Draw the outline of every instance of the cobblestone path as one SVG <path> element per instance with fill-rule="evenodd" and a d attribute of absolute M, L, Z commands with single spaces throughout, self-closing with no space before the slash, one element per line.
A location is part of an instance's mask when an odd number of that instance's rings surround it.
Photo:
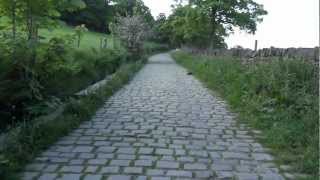
<path fill-rule="evenodd" d="M 226 103 L 213 95 L 195 78 L 187 75 L 187 71 L 175 63 L 168 54 L 160 54 L 151 58 L 149 62 L 137 75 L 130 84 L 126 86 L 111 98 L 105 104 L 96 114 L 91 121 L 83 123 L 79 128 L 60 140 L 36 158 L 33 163 L 29 164 L 23 174 L 23 179 L 34 179 L 49 180 L 53 179 L 74 180 L 82 179 L 87 180 L 135 180 L 204 179 L 278 180 L 282 178 L 272 160 L 273 159 L 261 145 L 256 142 L 244 125 L 237 125 L 234 115 L 227 110 Z"/>

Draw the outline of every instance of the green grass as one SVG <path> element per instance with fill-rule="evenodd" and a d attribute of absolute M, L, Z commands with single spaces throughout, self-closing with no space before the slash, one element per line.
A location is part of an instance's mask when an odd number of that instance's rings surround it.
<path fill-rule="evenodd" d="M 240 60 L 232 58 L 224 58 L 196 56 L 181 52 L 176 52 L 173 55 L 177 62 L 189 70 L 198 78 L 211 89 L 220 94 L 231 106 L 232 110 L 238 113 L 240 122 L 245 123 L 254 128 L 262 131 L 264 138 L 260 139 L 261 143 L 270 148 L 276 159 L 277 163 L 282 164 L 288 164 L 292 166 L 295 173 L 303 173 L 311 175 L 310 179 L 318 179 L 319 157 L 319 149 L 318 145 L 319 139 L 319 95 L 318 86 L 319 78 L 317 73 L 319 69 L 315 66 L 301 61 L 283 61 L 274 59 L 267 63 L 261 63 L 248 66 L 241 64 Z"/>
<path fill-rule="evenodd" d="M 80 49 L 86 50 L 89 49 L 96 48 L 94 49 L 99 49 L 100 47 L 101 39 L 107 37 L 108 39 L 107 43 L 108 48 L 112 48 L 114 47 L 113 42 L 113 40 L 110 35 L 89 31 L 84 33 L 83 39 L 81 40 Z M 53 29 L 40 29 L 39 31 L 39 35 L 44 38 L 43 41 L 46 42 L 52 38 L 55 37 L 62 37 L 70 35 L 71 36 L 75 34 L 75 32 L 74 27 L 68 26 L 63 22 L 60 22 L 60 25 L 56 25 L 58 26 L 51 28 Z M 7 27 L 3 30 L 11 30 L 10 20 L 6 17 L 0 17 L 0 29 L 1 31 L 1 27 Z M 74 47 L 76 47 L 76 43 L 74 43 Z"/>
<path fill-rule="evenodd" d="M 98 49 L 100 48 L 101 39 L 107 37 L 108 39 L 107 44 L 108 42 L 108 48 L 112 48 L 113 47 L 113 43 L 112 38 L 108 35 L 100 33 L 89 31 L 87 32 L 85 32 L 80 45 L 80 49 L 84 49 L 84 50 L 93 48 Z M 74 35 L 75 33 L 74 28 L 69 26 L 61 25 L 63 26 L 59 26 L 51 30 L 45 29 L 41 29 L 39 33 L 41 35 L 39 36 L 45 37 L 45 41 L 46 41 L 54 37 L 61 37 L 69 35 Z M 76 44 L 73 45 L 76 46 Z"/>

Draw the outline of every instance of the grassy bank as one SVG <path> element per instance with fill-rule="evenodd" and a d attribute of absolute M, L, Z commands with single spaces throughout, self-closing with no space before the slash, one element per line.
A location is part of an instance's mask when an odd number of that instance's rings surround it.
<path fill-rule="evenodd" d="M 95 32 L 89 31 L 88 32 L 84 32 L 84 33 L 83 37 L 81 41 L 80 48 L 82 50 L 89 50 L 94 49 L 92 48 L 99 49 L 100 47 L 100 42 L 102 38 L 108 38 L 107 44 L 108 42 L 108 48 L 114 48 L 112 39 L 109 35 Z M 39 33 L 40 33 L 40 36 L 44 37 L 44 41 L 47 41 L 54 37 L 63 37 L 75 35 L 75 31 L 73 27 L 62 25 L 63 26 L 59 26 L 51 30 L 45 29 L 41 29 Z M 73 45 L 76 46 L 76 44 Z"/>
<path fill-rule="evenodd" d="M 211 89 L 220 94 L 230 104 L 232 109 L 239 114 L 241 122 L 245 123 L 254 128 L 262 131 L 265 138 L 260 141 L 267 147 L 271 148 L 279 163 L 289 164 L 293 167 L 292 171 L 296 173 L 304 173 L 312 175 L 313 179 L 318 179 L 319 157 L 319 151 L 318 147 L 319 137 L 319 111 L 318 80 L 317 67 L 300 61 L 290 61 L 272 60 L 267 63 L 262 63 L 249 66 L 241 64 L 239 60 L 230 58 L 226 58 L 204 57 L 192 55 L 182 52 L 176 52 L 173 55 L 177 62 L 189 70 L 198 78 Z"/>
<path fill-rule="evenodd" d="M 144 61 L 140 61 L 123 65 L 119 68 L 109 83 L 103 87 L 95 94 L 85 97 L 79 99 L 69 98 L 66 104 L 66 108 L 62 115 L 57 117 L 54 121 L 48 121 L 43 119 L 23 124 L 18 128 L 11 131 L 6 139 L 4 148 L 0 152 L 0 179 L 6 180 L 9 179 L 17 179 L 17 173 L 23 168 L 25 164 L 31 160 L 40 152 L 46 149 L 50 145 L 56 141 L 57 139 L 66 135 L 73 129 L 79 126 L 80 123 L 89 119 L 104 102 L 109 97 L 131 79 L 138 70 L 144 65 Z"/>
<path fill-rule="evenodd" d="M 0 115 L 3 119 L 0 123 L 0 133 L 15 126 L 17 122 L 27 121 L 48 111 L 48 107 L 58 99 L 63 100 L 67 97 L 74 94 L 92 84 L 104 78 L 108 75 L 114 73 L 119 67 L 121 63 L 126 61 L 127 55 L 126 50 L 114 49 L 105 49 L 101 50 L 89 49 L 82 49 L 74 48 L 61 37 L 54 37 L 48 42 L 39 44 L 35 49 L 29 48 L 29 43 L 23 39 L 16 40 L 17 45 L 15 49 L 14 60 L 11 52 L 13 51 L 10 42 L 7 42 L 7 37 L 0 37 Z"/>
<path fill-rule="evenodd" d="M 55 26 L 49 29 L 40 29 L 39 32 L 39 36 L 41 37 L 41 41 L 43 42 L 47 42 L 51 39 L 55 37 L 63 37 L 66 39 L 76 34 L 75 28 L 71 26 L 66 25 L 63 21 L 59 21 L 59 23 Z M 83 32 L 83 36 L 81 41 L 80 48 L 82 50 L 90 50 L 94 48 L 99 50 L 100 46 L 101 40 L 103 38 L 108 38 L 107 44 L 108 48 L 114 48 L 113 41 L 110 35 L 105 34 L 91 31 Z M 2 29 L 1 27 L 5 27 L 10 26 L 11 20 L 5 17 L 0 17 L 0 31 L 9 31 L 12 29 L 8 28 Z M 72 44 L 76 47 L 76 41 Z M 18 31 L 20 32 L 21 30 L 18 26 Z"/>

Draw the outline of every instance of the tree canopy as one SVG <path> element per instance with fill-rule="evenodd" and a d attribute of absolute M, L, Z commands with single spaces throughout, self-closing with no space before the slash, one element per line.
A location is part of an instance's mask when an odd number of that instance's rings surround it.
<path fill-rule="evenodd" d="M 257 24 L 263 20 L 262 16 L 268 13 L 264 10 L 263 6 L 251 0 L 188 0 L 185 6 L 182 0 L 175 8 L 174 11 L 162 28 L 169 35 L 172 43 L 176 45 L 187 44 L 195 46 L 210 46 L 215 48 L 220 47 L 225 47 L 224 38 L 234 31 L 236 27 L 249 33 L 255 33 L 257 29 Z"/>
<path fill-rule="evenodd" d="M 16 30 L 16 26 L 18 25 L 24 29 L 25 29 L 28 35 L 28 39 L 34 39 L 38 38 L 38 28 L 48 27 L 54 23 L 56 19 L 61 16 L 60 11 L 74 11 L 85 7 L 85 3 L 81 0 L 0 0 L 0 15 L 8 17 L 13 21 L 11 21 L 13 36 L 15 36 Z"/>
<path fill-rule="evenodd" d="M 109 32 L 108 28 L 110 23 L 116 20 L 116 17 L 120 16 L 125 17 L 127 16 L 138 15 L 144 18 L 147 23 L 151 25 L 153 24 L 154 20 L 149 8 L 144 4 L 142 0 L 112 0 L 108 1 L 104 0 L 84 0 L 85 4 L 86 4 L 86 8 L 74 12 L 66 11 L 62 11 L 63 16 L 62 17 L 63 20 L 72 25 L 86 24 L 89 29 L 100 32 Z"/>

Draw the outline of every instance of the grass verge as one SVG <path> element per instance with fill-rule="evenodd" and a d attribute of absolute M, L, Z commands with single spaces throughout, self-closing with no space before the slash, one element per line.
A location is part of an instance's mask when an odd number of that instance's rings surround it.
<path fill-rule="evenodd" d="M 62 115 L 52 121 L 40 120 L 36 122 L 29 122 L 20 126 L 14 130 L 11 131 L 6 139 L 3 147 L 0 152 L 0 179 L 5 180 L 11 180 L 18 179 L 17 173 L 22 170 L 25 164 L 34 158 L 37 154 L 45 149 L 60 138 L 66 135 L 72 130 L 78 127 L 81 122 L 88 120 L 105 101 L 131 79 L 138 70 L 143 66 L 144 62 L 142 59 L 141 61 L 129 63 L 120 67 L 114 75 L 111 81 L 105 86 L 101 88 L 97 93 L 78 99 L 70 98 L 66 105 L 66 109 Z"/>
<path fill-rule="evenodd" d="M 107 44 L 108 42 L 108 48 L 113 48 L 113 42 L 111 37 L 110 36 L 110 35 L 100 33 L 89 31 L 85 32 L 84 32 L 83 38 L 81 40 L 80 49 L 83 50 L 90 50 L 94 48 L 95 49 L 100 49 L 101 39 L 104 38 L 108 38 Z M 41 29 L 39 33 L 40 35 L 41 36 L 45 38 L 44 40 L 47 41 L 55 37 L 59 37 L 70 36 L 75 35 L 75 31 L 72 27 L 64 25 L 61 25 L 51 30 L 45 29 Z M 76 46 L 76 44 L 73 45 Z"/>
<path fill-rule="evenodd" d="M 302 173 L 311 175 L 309 179 L 318 179 L 319 157 L 319 107 L 318 84 L 319 80 L 317 67 L 313 65 L 300 61 L 293 61 L 271 60 L 267 63 L 258 63 L 251 66 L 243 65 L 239 60 L 230 58 L 219 58 L 198 56 L 192 55 L 182 52 L 176 52 L 172 54 L 176 61 L 190 71 L 208 87 L 221 95 L 231 106 L 232 110 L 238 113 L 240 121 L 254 128 L 262 131 L 264 138 L 260 140 L 265 146 L 271 149 L 279 164 L 287 164 L 293 167 L 292 172 L 297 173 Z"/>

